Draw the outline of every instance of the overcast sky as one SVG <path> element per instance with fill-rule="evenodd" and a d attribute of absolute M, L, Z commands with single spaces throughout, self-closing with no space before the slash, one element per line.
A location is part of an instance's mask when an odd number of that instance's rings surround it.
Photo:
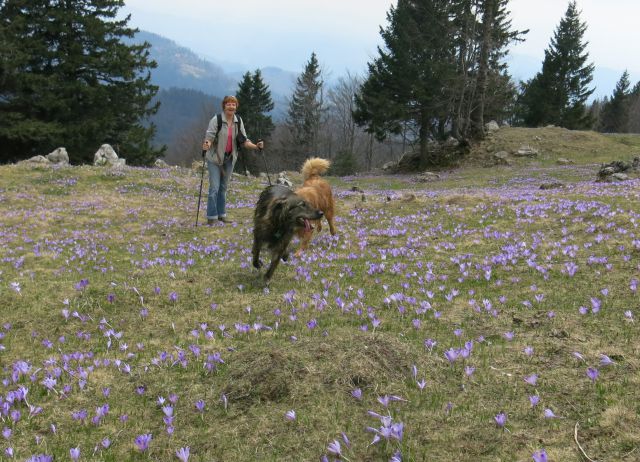
<path fill-rule="evenodd" d="M 364 73 L 367 62 L 376 56 L 376 47 L 382 44 L 378 28 L 387 26 L 386 15 L 394 0 L 125 0 L 126 6 L 122 11 L 131 14 L 130 25 L 165 36 L 201 55 L 244 66 L 249 69 L 274 66 L 299 73 L 314 50 L 324 70 L 334 75 L 342 75 L 348 70 L 353 74 Z M 640 78 L 640 0 L 578 0 L 582 20 L 588 27 L 585 36 L 591 61 L 596 65 L 622 71 L 627 68 L 631 74 Z M 510 0 L 509 5 L 514 29 L 530 29 L 525 42 L 511 47 L 513 52 L 538 58 L 541 62 L 554 30 L 567 9 L 568 0 Z"/>

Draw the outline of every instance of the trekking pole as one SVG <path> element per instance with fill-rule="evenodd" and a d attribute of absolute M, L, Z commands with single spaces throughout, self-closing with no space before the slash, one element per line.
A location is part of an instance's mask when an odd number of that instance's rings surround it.
<path fill-rule="evenodd" d="M 263 160 L 265 168 L 265 171 L 267 175 L 268 179 L 269 185 L 272 186 L 268 169 L 265 156 L 262 148 L 259 148 L 259 150 L 262 155 Z M 260 142 L 264 140 L 260 139 L 256 142 Z"/>
<path fill-rule="evenodd" d="M 196 218 L 195 227 L 199 226 L 198 225 L 199 209 L 200 209 L 201 197 L 202 193 L 203 181 L 205 166 L 205 156 L 207 151 L 206 150 L 202 150 L 202 160 L 203 158 L 202 170 L 200 186 L 199 193 L 198 201 Z"/>

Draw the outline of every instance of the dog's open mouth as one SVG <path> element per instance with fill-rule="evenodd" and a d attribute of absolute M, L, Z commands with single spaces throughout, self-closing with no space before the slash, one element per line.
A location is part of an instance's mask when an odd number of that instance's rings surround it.
<path fill-rule="evenodd" d="M 312 225 L 310 220 L 306 218 L 301 218 L 298 220 L 298 224 L 302 227 L 304 228 L 305 232 L 309 232 L 314 229 L 314 226 Z"/>

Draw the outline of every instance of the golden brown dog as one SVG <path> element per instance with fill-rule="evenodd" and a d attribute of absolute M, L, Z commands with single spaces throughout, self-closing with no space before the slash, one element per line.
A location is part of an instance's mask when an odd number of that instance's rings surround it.
<path fill-rule="evenodd" d="M 335 215 L 335 204 L 331 188 L 328 182 L 320 176 L 326 172 L 330 166 L 330 161 L 325 159 L 314 157 L 306 160 L 301 170 L 304 181 L 303 186 L 294 191 L 312 206 L 322 211 L 328 223 L 331 235 L 335 235 L 336 231 L 334 219 Z M 319 232 L 322 230 L 321 218 L 313 221 L 314 227 L 312 228 L 302 228 L 297 231 L 301 241 L 300 246 L 296 253 L 298 257 L 307 247 L 312 237 L 314 228 Z"/>

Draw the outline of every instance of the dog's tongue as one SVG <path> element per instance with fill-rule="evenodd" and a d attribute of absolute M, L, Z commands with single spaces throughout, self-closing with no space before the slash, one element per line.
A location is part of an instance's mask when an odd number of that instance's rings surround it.
<path fill-rule="evenodd" d="M 311 228 L 311 227 L 310 223 L 308 219 L 304 219 L 305 231 L 309 231 Z"/>

